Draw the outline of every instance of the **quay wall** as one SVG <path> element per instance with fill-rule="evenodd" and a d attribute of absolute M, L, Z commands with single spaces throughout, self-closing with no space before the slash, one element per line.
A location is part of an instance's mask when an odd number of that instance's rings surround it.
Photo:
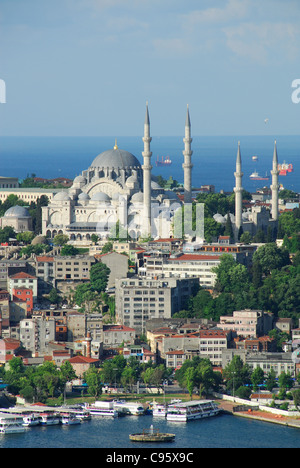
<path fill-rule="evenodd" d="M 259 408 L 259 410 L 267 412 L 278 415 L 289 417 L 296 417 L 294 418 L 300 417 L 300 412 L 298 411 L 289 411 L 281 410 L 276 408 L 272 408 L 268 406 L 258 404 L 258 402 L 252 402 L 252 401 L 234 397 L 229 395 L 220 394 L 215 392 L 214 395 L 216 398 L 225 400 L 244 405 L 251 407 Z"/>

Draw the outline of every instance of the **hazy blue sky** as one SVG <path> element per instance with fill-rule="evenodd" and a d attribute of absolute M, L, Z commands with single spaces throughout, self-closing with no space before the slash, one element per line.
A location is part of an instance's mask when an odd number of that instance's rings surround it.
<path fill-rule="evenodd" d="M 186 109 L 189 103 L 193 135 L 298 134 L 300 129 L 300 105 L 292 102 L 292 81 L 300 78 L 300 0 L 166 0 L 0 0 L 0 78 L 6 82 L 6 104 L 0 104 L 0 135 L 90 135 L 133 136 L 142 135 L 146 100 L 149 104 L 152 135 L 183 135 Z"/>

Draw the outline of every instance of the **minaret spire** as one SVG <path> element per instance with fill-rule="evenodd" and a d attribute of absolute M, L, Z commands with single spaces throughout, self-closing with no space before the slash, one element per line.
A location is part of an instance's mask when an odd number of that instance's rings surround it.
<path fill-rule="evenodd" d="M 279 190 L 278 177 L 279 173 L 278 168 L 277 144 L 276 140 L 275 139 L 274 147 L 273 158 L 272 172 L 271 170 L 272 180 L 271 190 L 272 192 L 272 219 L 276 221 L 278 220 L 278 188 Z"/>
<path fill-rule="evenodd" d="M 237 238 L 239 230 L 242 226 L 242 194 L 243 190 L 242 183 L 242 179 L 243 175 L 242 170 L 241 153 L 240 146 L 240 142 L 238 142 L 238 148 L 236 162 L 236 172 L 234 173 L 235 177 L 235 181 L 236 181 L 234 190 L 235 194 L 235 220 L 236 234 L 236 238 Z"/>
<path fill-rule="evenodd" d="M 185 127 L 185 136 L 183 140 L 184 144 L 185 144 L 185 148 L 183 152 L 184 158 L 184 162 L 182 166 L 184 171 L 184 203 L 192 203 L 192 189 L 191 185 L 192 173 L 192 168 L 193 166 L 191 162 L 191 158 L 192 154 L 191 145 L 192 140 L 191 135 L 191 127 L 189 110 L 189 106 L 187 104 L 187 109 Z"/>
<path fill-rule="evenodd" d="M 144 228 L 146 236 L 149 236 L 151 233 L 151 169 L 152 171 L 151 160 L 152 153 L 150 150 L 150 143 L 152 139 L 150 136 L 150 123 L 148 107 L 148 102 L 146 102 L 146 111 L 144 127 L 144 135 L 143 139 L 144 145 L 144 150 L 142 153 L 144 163 L 142 167 L 143 171 L 143 183 L 144 205 Z"/>

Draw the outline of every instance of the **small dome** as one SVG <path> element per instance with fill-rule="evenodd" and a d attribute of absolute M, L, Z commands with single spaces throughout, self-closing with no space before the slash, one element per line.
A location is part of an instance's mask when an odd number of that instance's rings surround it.
<path fill-rule="evenodd" d="M 133 194 L 131 198 L 131 202 L 139 203 L 143 203 L 144 199 L 144 196 L 142 192 L 138 192 L 134 194 Z"/>
<path fill-rule="evenodd" d="M 12 217 L 21 218 L 30 217 L 30 215 L 28 209 L 22 206 L 16 205 L 7 210 L 4 215 L 4 217 Z"/>
<path fill-rule="evenodd" d="M 213 216 L 213 219 L 217 222 L 222 224 L 225 223 L 225 219 L 221 214 L 217 213 Z"/>
<path fill-rule="evenodd" d="M 90 198 L 88 194 L 84 192 L 80 193 L 78 196 L 78 200 L 89 200 Z"/>
<path fill-rule="evenodd" d="M 80 175 L 76 177 L 75 178 L 73 182 L 74 183 L 86 183 L 86 179 L 82 176 Z"/>
<path fill-rule="evenodd" d="M 97 192 L 99 193 L 95 193 L 92 197 L 91 200 L 94 201 L 110 201 L 110 198 L 106 193 L 102 192 Z"/>
<path fill-rule="evenodd" d="M 178 197 L 176 193 L 172 191 L 165 191 L 164 193 L 168 199 L 177 200 L 179 201 Z"/>
<path fill-rule="evenodd" d="M 162 190 L 162 188 L 157 182 L 153 181 L 151 181 L 151 189 L 158 189 Z"/>
<path fill-rule="evenodd" d="M 33 245 L 46 244 L 47 242 L 47 241 L 46 237 L 42 235 L 40 235 L 36 236 L 32 241 L 31 244 Z"/>
<path fill-rule="evenodd" d="M 63 191 L 58 192 L 54 197 L 53 200 L 58 201 L 69 201 L 70 199 L 70 198 L 67 192 Z"/>

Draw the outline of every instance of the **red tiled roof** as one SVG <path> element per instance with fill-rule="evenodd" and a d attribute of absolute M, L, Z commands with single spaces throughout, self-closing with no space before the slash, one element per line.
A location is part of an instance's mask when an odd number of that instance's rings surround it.
<path fill-rule="evenodd" d="M 20 272 L 14 275 L 10 276 L 11 279 L 36 279 L 36 277 L 28 274 L 29 273 L 22 272 Z"/>
<path fill-rule="evenodd" d="M 54 257 L 46 256 L 37 256 L 36 258 L 38 262 L 54 262 Z"/>
<path fill-rule="evenodd" d="M 75 364 L 94 363 L 99 361 L 99 360 L 83 356 L 76 356 L 68 360 L 72 365 L 72 363 Z"/>
<path fill-rule="evenodd" d="M 103 328 L 103 332 L 119 332 L 128 331 L 135 332 L 135 329 L 122 325 L 104 325 Z"/>

